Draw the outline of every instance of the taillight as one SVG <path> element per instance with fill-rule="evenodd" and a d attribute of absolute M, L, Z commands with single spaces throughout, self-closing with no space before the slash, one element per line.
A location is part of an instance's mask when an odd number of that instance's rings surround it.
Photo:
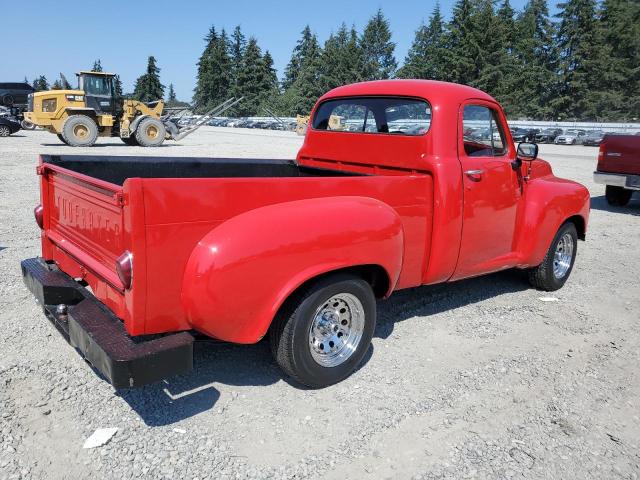
<path fill-rule="evenodd" d="M 40 204 L 34 208 L 34 215 L 37 223 L 40 228 L 43 229 L 43 215 L 44 209 L 42 205 Z"/>
<path fill-rule="evenodd" d="M 125 288 L 125 289 L 129 289 L 131 287 L 133 275 L 133 256 L 131 252 L 126 251 L 116 259 L 116 271 L 119 277 Z"/>

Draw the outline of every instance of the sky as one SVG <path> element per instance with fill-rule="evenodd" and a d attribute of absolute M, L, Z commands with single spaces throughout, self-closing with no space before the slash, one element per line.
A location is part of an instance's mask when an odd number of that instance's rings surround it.
<path fill-rule="evenodd" d="M 321 43 L 344 22 L 349 26 L 354 24 L 359 32 L 379 7 L 390 22 L 398 63 L 402 63 L 420 23 L 427 20 L 435 5 L 435 0 L 401 0 L 382 2 L 355 0 L 294 1 L 290 0 L 253 1 L 233 0 L 220 1 L 116 0 L 93 2 L 31 0 L 27 2 L 2 1 L 2 17 L 13 20 L 2 24 L 3 39 L 13 39 L 4 45 L 0 57 L 0 81 L 22 81 L 26 75 L 30 82 L 43 73 L 51 83 L 61 72 L 75 85 L 74 72 L 91 68 L 95 59 L 100 59 L 104 70 L 120 74 L 126 92 L 132 91 L 135 79 L 144 73 L 148 55 L 154 55 L 159 63 L 162 84 L 173 83 L 179 100 L 191 101 L 196 75 L 196 64 L 204 46 L 204 38 L 211 26 L 230 32 L 239 24 L 246 36 L 255 35 L 261 48 L 271 52 L 280 78 L 304 27 L 307 23 L 318 36 Z M 454 0 L 439 0 L 443 16 L 449 18 Z M 526 0 L 510 0 L 514 8 L 521 9 Z"/>

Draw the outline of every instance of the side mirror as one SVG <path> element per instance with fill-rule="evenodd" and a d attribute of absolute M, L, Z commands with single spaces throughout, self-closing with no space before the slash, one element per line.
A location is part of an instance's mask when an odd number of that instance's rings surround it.
<path fill-rule="evenodd" d="M 517 158 L 524 161 L 533 161 L 537 158 L 538 154 L 538 145 L 534 143 L 527 143 L 523 142 L 518 144 L 517 151 Z"/>

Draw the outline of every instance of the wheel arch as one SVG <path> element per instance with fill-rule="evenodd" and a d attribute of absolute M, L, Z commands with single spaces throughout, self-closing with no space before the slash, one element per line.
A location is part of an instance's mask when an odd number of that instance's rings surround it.
<path fill-rule="evenodd" d="M 395 210 L 378 200 L 360 197 L 327 197 L 288 202 L 259 208 L 230 219 L 212 230 L 199 242 L 188 260 L 183 280 L 181 301 L 189 322 L 196 329 L 216 338 L 237 343 L 254 343 L 264 336 L 276 314 L 285 302 L 312 282 L 329 275 L 341 272 L 357 275 L 369 282 L 378 298 L 389 295 L 400 276 L 404 239 L 401 222 Z M 325 231 L 325 219 L 339 213 L 347 227 Z"/>
<path fill-rule="evenodd" d="M 579 239 L 584 241 L 586 238 L 586 222 L 585 218 L 581 215 L 578 214 L 568 217 L 563 224 L 568 223 L 573 223 L 576 229 Z"/>

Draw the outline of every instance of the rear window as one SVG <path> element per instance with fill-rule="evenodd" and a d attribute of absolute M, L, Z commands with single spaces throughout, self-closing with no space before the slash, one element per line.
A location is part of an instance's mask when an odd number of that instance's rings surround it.
<path fill-rule="evenodd" d="M 378 133 L 413 136 L 425 134 L 429 130 L 431 119 L 431 107 L 426 101 L 410 98 L 388 97 L 352 97 L 325 101 L 318 108 L 313 118 L 312 129 L 319 130 L 364 133 Z"/>

